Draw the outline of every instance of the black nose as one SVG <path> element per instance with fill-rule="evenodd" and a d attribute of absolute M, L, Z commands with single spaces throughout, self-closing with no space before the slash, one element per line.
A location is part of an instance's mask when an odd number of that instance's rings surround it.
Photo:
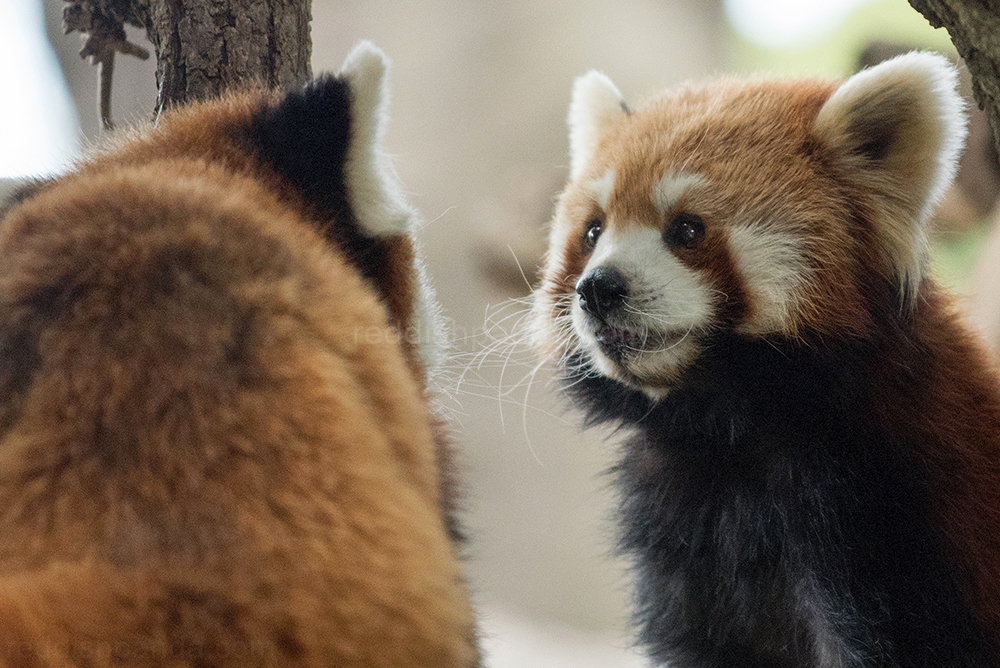
<path fill-rule="evenodd" d="M 604 317 L 623 305 L 628 295 L 628 287 L 626 279 L 619 270 L 609 267 L 598 267 L 585 275 L 576 285 L 576 291 L 580 297 L 580 307 L 586 312 L 599 317 Z"/>

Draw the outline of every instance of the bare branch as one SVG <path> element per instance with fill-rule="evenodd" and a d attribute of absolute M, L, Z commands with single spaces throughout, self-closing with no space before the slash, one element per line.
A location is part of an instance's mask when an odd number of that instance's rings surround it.
<path fill-rule="evenodd" d="M 79 32 L 83 33 L 84 43 L 79 55 L 83 58 L 89 58 L 91 63 L 98 65 L 99 87 L 99 106 L 102 125 L 105 130 L 112 130 L 114 126 L 111 116 L 111 94 L 115 53 L 122 53 L 146 60 L 149 56 L 149 51 L 127 41 L 124 26 L 127 14 L 112 2 L 97 0 L 70 0 L 64 8 L 63 17 L 64 33 Z"/>

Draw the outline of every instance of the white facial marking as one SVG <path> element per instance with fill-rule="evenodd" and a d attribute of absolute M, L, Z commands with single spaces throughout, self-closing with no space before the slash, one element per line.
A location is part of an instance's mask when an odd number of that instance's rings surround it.
<path fill-rule="evenodd" d="M 664 246 L 658 231 L 648 228 L 642 228 L 618 232 L 612 229 L 601 236 L 596 249 L 586 266 L 584 274 L 600 266 L 615 267 L 624 274 L 629 283 L 630 294 L 635 307 L 651 306 L 656 309 L 649 314 L 658 316 L 661 328 L 673 325 L 665 319 L 668 315 L 677 319 L 677 326 L 687 327 L 690 323 L 707 319 L 711 311 L 709 294 L 697 272 L 686 267 Z"/>
<path fill-rule="evenodd" d="M 614 170 L 610 169 L 600 178 L 590 183 L 590 188 L 595 200 L 602 209 L 606 210 L 614 182 L 615 174 Z"/>
<path fill-rule="evenodd" d="M 652 194 L 652 200 L 654 204 L 661 213 L 665 213 L 674 207 L 687 189 L 703 185 L 707 182 L 701 175 L 683 172 L 677 172 L 670 170 L 654 186 Z"/>
<path fill-rule="evenodd" d="M 644 228 L 617 232 L 613 228 L 601 236 L 583 274 L 601 266 L 614 267 L 624 275 L 628 283 L 629 294 L 623 311 L 608 318 L 610 326 L 637 334 L 644 340 L 663 341 L 661 346 L 645 349 L 621 362 L 632 377 L 649 381 L 649 387 L 642 388 L 657 397 L 663 393 L 655 387 L 657 381 L 667 381 L 699 352 L 696 331 L 710 324 L 714 311 L 712 292 L 698 272 L 685 266 L 665 247 L 656 229 Z M 596 337 L 596 324 L 582 311 L 577 300 L 572 316 L 575 330 L 583 347 L 601 372 L 610 377 L 622 378 L 621 368 L 602 353 Z"/>
<path fill-rule="evenodd" d="M 765 224 L 736 225 L 727 230 L 731 250 L 738 273 L 743 277 L 748 300 L 753 306 L 750 315 L 737 329 L 742 333 L 759 335 L 773 333 L 794 334 L 795 312 L 801 287 L 807 282 L 811 273 L 800 238 L 793 234 L 769 230 Z"/>

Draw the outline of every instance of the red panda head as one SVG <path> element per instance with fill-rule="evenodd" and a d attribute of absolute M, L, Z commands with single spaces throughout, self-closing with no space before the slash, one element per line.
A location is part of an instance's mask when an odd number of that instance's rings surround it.
<path fill-rule="evenodd" d="M 408 356 L 421 371 L 430 373 L 442 362 L 444 339 L 440 316 L 413 239 L 420 216 L 407 202 L 382 144 L 387 121 L 389 59 L 370 42 L 361 42 L 352 50 L 337 73 L 322 75 L 296 89 L 271 91 L 258 88 L 230 92 L 220 98 L 173 109 L 162 115 L 155 126 L 118 134 L 113 143 L 64 178 L 29 185 L 0 206 L 0 222 L 21 202 L 36 198 L 33 209 L 44 212 L 84 211 L 84 220 L 95 219 L 94 210 L 118 211 L 122 194 L 94 177 L 106 173 L 125 176 L 141 185 L 145 183 L 129 173 L 144 168 L 162 175 L 146 180 L 163 191 L 177 181 L 179 191 L 165 196 L 191 202 L 183 188 L 200 183 L 190 177 L 179 179 L 171 172 L 179 165 L 189 170 L 198 166 L 244 177 L 248 192 L 209 187 L 217 201 L 251 202 L 250 188 L 267 187 L 272 197 L 316 229 L 349 261 L 380 298 Z"/>
<path fill-rule="evenodd" d="M 961 98 L 957 95 L 955 70 L 943 57 L 914 52 L 860 73 L 838 86 L 815 81 L 721 80 L 666 92 L 631 110 L 608 77 L 593 71 L 577 80 L 569 113 L 571 178 L 558 201 L 542 283 L 536 294 L 536 334 L 544 351 L 587 361 L 587 367 L 657 397 L 670 389 L 718 334 L 809 342 L 869 335 L 878 309 L 904 309 L 917 295 L 925 275 L 928 216 L 953 175 L 965 132 Z"/>

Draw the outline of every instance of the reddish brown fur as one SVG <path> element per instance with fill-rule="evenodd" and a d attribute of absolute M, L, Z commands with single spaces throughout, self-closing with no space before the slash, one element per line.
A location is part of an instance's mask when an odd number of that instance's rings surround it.
<path fill-rule="evenodd" d="M 912 343 L 887 350 L 880 371 L 882 394 L 874 398 L 877 415 L 891 433 L 898 434 L 900 443 L 914 443 L 922 448 L 916 455 L 923 469 L 940 532 L 944 536 L 970 605 L 991 638 L 996 655 L 1000 657 L 1000 432 L 1000 395 L 997 369 L 980 342 L 961 323 L 951 302 L 928 280 L 922 287 L 923 300 L 916 310 Z"/>
<path fill-rule="evenodd" d="M 875 399 L 879 417 L 902 442 L 922 445 L 918 458 L 924 465 L 938 524 L 949 545 L 973 608 L 994 639 L 1000 639 L 1000 433 L 1000 400 L 997 371 L 980 344 L 959 322 L 953 306 L 929 279 L 924 281 L 915 315 L 913 345 L 891 348 L 881 367 L 883 395 Z M 873 213 L 846 199 L 822 173 L 834 168 L 826 147 L 810 140 L 810 124 L 816 110 L 829 94 L 830 88 L 808 89 L 798 84 L 778 97 L 765 87 L 758 92 L 739 88 L 739 98 L 719 101 L 717 89 L 712 91 L 712 110 L 705 109 L 697 91 L 680 94 L 692 97 L 684 105 L 687 122 L 677 117 L 676 107 L 653 104 L 623 121 L 604 141 L 615 152 L 609 163 L 639 164 L 639 156 L 622 155 L 622 150 L 639 150 L 650 141 L 678 142 L 678 153 L 693 156 L 685 164 L 694 172 L 707 175 L 712 184 L 728 184 L 725 189 L 714 188 L 699 202 L 696 191 L 680 202 L 705 217 L 711 231 L 713 207 L 719 207 L 725 219 L 740 209 L 780 210 L 782 199 L 801 202 L 806 192 L 814 202 L 805 212 L 816 216 L 803 224 L 822 224 L 818 212 L 853 211 L 853 219 L 868 225 Z M 885 295 L 870 295 L 856 278 L 874 271 L 885 276 L 889 273 L 868 228 L 858 227 L 859 236 L 849 239 L 825 227 L 814 235 L 824 240 L 823 254 L 830 259 L 806 303 L 813 307 L 804 314 L 808 333 L 841 335 L 849 331 L 861 336 L 871 333 L 867 304 L 884 301 Z M 647 201 L 657 171 L 637 169 L 621 180 L 631 187 L 620 195 L 623 201 Z M 647 211 L 628 211 L 621 219 L 644 217 L 651 225 L 662 225 Z M 794 135 L 788 135 L 789 119 L 801 119 Z M 712 128 L 712 142 L 703 141 L 704 128 Z M 754 201 L 754 193 L 768 193 L 768 201 Z M 803 156 L 796 148 L 805 145 L 814 149 Z M 721 150 L 729 150 L 740 159 L 727 159 Z M 851 258 L 858 264 L 845 266 L 843 258 Z M 773 160 L 775 153 L 786 155 L 786 160 Z M 632 135 L 622 143 L 618 133 Z M 761 123 L 761 119 L 772 119 L 773 126 Z M 785 142 L 786 148 L 775 147 L 774 142 Z M 616 211 L 614 193 L 609 208 Z M 599 164 L 593 171 L 596 176 L 604 166 Z"/>
<path fill-rule="evenodd" d="M 471 612 L 442 515 L 436 427 L 413 351 L 401 348 L 394 323 L 407 324 L 412 306 L 390 301 L 389 309 L 322 235 L 299 196 L 242 148 L 238 132 L 261 103 L 258 94 L 248 94 L 172 114 L 160 128 L 96 159 L 10 212 L 0 228 L 0 312 L 9 327 L 0 348 L 18 354 L 0 376 L 12 399 L 0 414 L 0 666 L 471 666 L 476 663 Z M 412 246 L 401 240 L 391 255 L 412 271 L 394 268 L 405 292 L 413 292 Z"/>

